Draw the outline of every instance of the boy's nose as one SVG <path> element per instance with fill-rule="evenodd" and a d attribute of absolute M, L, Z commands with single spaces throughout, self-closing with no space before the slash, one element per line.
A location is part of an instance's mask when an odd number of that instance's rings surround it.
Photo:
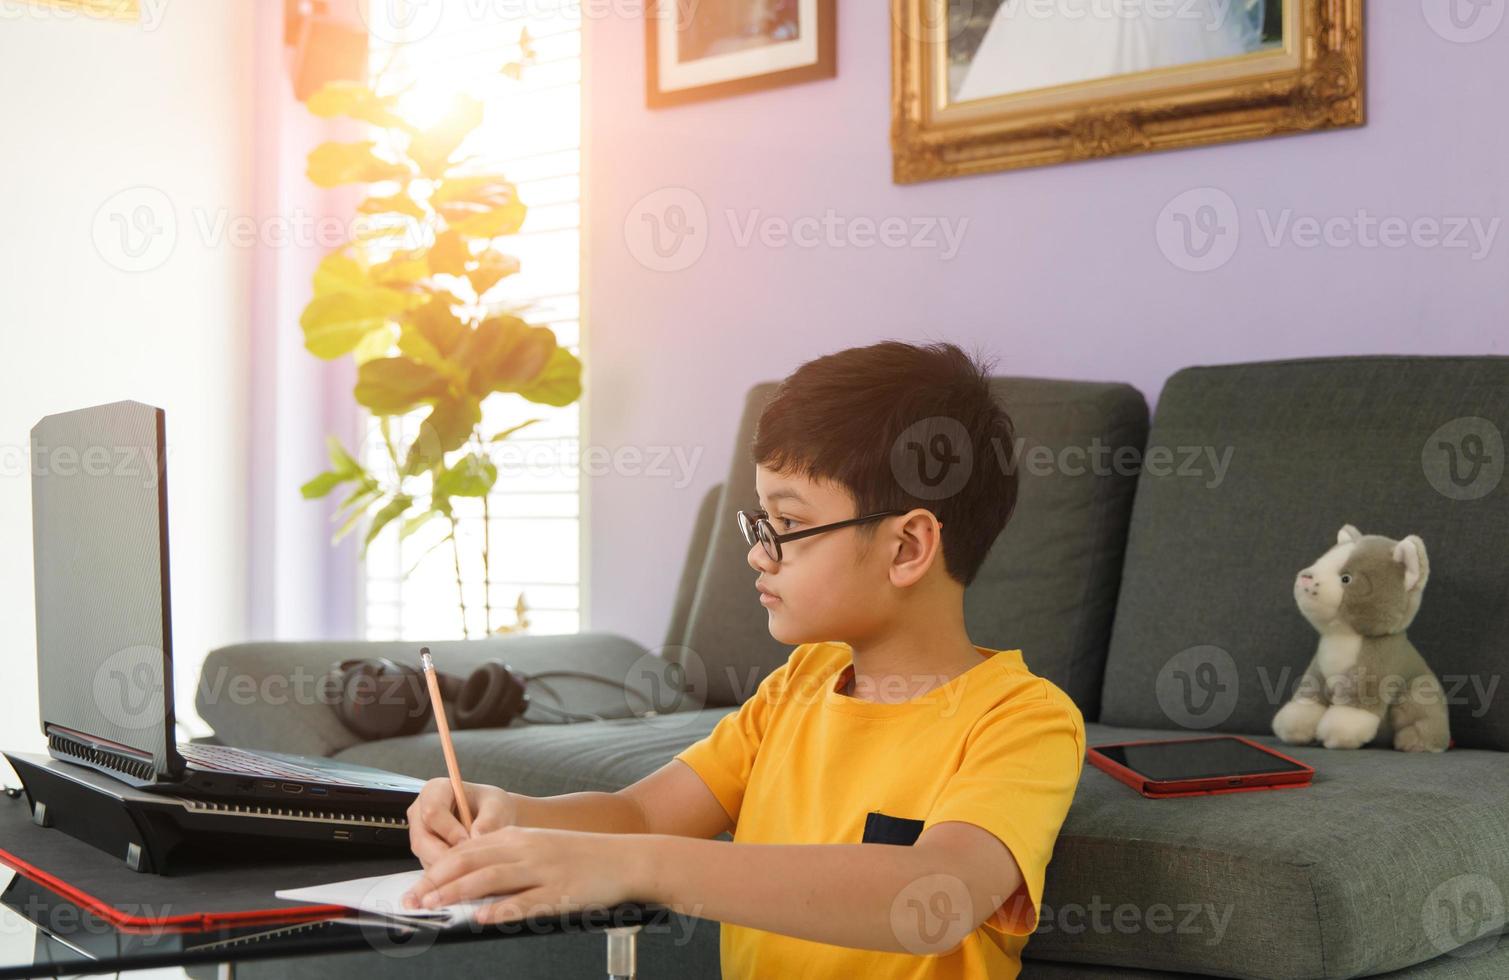
<path fill-rule="evenodd" d="M 769 573 L 774 571 L 777 565 L 766 552 L 762 544 L 758 543 L 751 545 L 747 553 L 747 561 L 751 568 L 762 573 Z"/>

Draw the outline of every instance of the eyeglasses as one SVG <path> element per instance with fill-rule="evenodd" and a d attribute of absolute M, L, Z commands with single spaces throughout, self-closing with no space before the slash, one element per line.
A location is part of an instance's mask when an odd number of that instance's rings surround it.
<path fill-rule="evenodd" d="M 757 542 L 762 545 L 767 555 L 774 561 L 779 562 L 782 558 L 781 543 L 797 540 L 828 531 L 887 517 L 907 513 L 901 510 L 885 511 L 802 530 L 783 534 L 777 533 L 770 521 L 767 512 L 763 510 L 746 511 L 740 510 L 736 514 L 739 529 L 748 545 L 752 546 Z"/>

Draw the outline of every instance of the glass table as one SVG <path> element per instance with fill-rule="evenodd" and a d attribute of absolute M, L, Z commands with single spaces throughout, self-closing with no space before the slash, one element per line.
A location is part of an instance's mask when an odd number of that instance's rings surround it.
<path fill-rule="evenodd" d="M 602 932 L 606 937 L 606 973 L 609 978 L 633 978 L 636 974 L 636 939 L 641 929 L 662 926 L 670 912 L 663 907 L 632 904 L 489 925 L 468 925 L 445 930 L 401 925 L 378 919 L 363 919 L 349 913 L 226 928 L 186 929 L 179 927 L 117 927 L 48 887 L 0 863 L 0 881 L 6 882 L 0 893 L 0 978 L 51 977 L 152 968 L 214 965 L 219 977 L 234 977 L 236 964 L 252 960 L 304 958 L 317 955 L 366 951 L 375 956 L 409 959 L 457 944 L 525 940 L 532 936 L 577 932 Z"/>

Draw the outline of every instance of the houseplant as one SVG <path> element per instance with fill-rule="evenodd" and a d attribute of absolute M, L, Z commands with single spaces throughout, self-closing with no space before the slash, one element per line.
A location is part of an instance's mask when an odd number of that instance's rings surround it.
<path fill-rule="evenodd" d="M 483 103 L 467 95 L 457 96 L 442 120 L 423 128 L 404 118 L 399 94 L 379 95 L 377 85 L 335 81 L 312 96 L 306 106 L 321 118 L 343 117 L 367 124 L 376 139 L 324 142 L 309 155 L 307 176 L 322 189 L 353 185 L 366 189 L 348 242 L 321 262 L 314 278 L 314 295 L 300 318 L 306 349 L 324 360 L 352 357 L 358 369 L 354 397 L 376 419 L 390 466 L 377 473 L 333 436 L 329 441 L 331 468 L 303 484 L 304 498 L 320 499 L 343 487 L 347 491 L 337 510 L 336 541 L 366 521 L 362 552 L 387 528 L 404 540 L 435 520 L 447 529 L 434 546 L 450 543 L 455 566 L 463 635 L 468 636 L 457 506 L 462 500 L 480 503 L 483 521 L 481 556 L 486 633 L 496 632 L 492 615 L 488 495 L 499 478 L 491 450 L 540 418 L 491 432 L 483 430 L 483 404 L 501 396 L 560 408 L 581 395 L 581 365 L 548 328 L 527 323 L 522 311 L 501 306 L 492 297 L 495 286 L 520 270 L 519 261 L 499 250 L 496 241 L 518 231 L 527 213 L 513 183 L 462 155 L 467 138 L 483 123 Z M 401 421 L 421 416 L 415 436 L 406 439 Z M 501 630 L 522 628 L 522 595 L 517 608 L 520 622 Z"/>

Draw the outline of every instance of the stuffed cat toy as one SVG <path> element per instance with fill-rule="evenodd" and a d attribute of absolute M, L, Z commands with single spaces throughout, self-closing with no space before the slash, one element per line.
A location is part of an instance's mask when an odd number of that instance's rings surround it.
<path fill-rule="evenodd" d="M 1448 712 L 1442 684 L 1404 633 L 1418 612 L 1429 571 L 1425 545 L 1416 534 L 1397 541 L 1378 535 L 1364 535 L 1348 524 L 1338 532 L 1337 544 L 1297 576 L 1293 593 L 1301 612 L 1320 633 L 1319 645 L 1290 702 L 1278 710 L 1271 727 L 1283 742 L 1299 745 L 1318 740 L 1327 748 L 1357 748 L 1376 741 L 1403 751 L 1444 751 L 1450 743 Z"/>

